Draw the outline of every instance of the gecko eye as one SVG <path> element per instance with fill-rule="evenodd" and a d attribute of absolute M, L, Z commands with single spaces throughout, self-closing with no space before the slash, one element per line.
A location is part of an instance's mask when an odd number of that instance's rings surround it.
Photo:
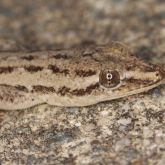
<path fill-rule="evenodd" d="M 113 88 L 120 84 L 120 76 L 118 72 L 119 71 L 113 70 L 114 71 L 108 70 L 102 70 L 99 75 L 99 81 L 100 85 L 101 85 L 106 88 Z"/>

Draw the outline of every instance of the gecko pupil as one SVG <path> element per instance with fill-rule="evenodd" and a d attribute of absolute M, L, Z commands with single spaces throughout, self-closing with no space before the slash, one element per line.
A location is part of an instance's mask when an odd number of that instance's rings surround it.
<path fill-rule="evenodd" d="M 113 77 L 114 76 L 110 73 L 107 73 L 107 80 L 111 80 Z"/>
<path fill-rule="evenodd" d="M 112 70 L 102 70 L 99 75 L 99 81 L 100 85 L 106 88 L 113 88 L 120 84 L 120 76 L 118 72 L 119 71 L 114 70 L 110 71 Z"/>

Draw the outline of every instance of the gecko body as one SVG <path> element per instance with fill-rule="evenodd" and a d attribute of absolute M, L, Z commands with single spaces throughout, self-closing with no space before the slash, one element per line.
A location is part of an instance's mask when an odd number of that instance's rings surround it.
<path fill-rule="evenodd" d="M 11 110 L 24 109 L 38 104 L 45 103 L 52 105 L 73 107 L 71 106 L 86 106 L 109 100 L 115 99 L 146 91 L 155 87 L 162 83 L 164 79 L 164 71 L 156 65 L 148 64 L 132 55 L 126 46 L 117 42 L 113 42 L 106 45 L 98 45 L 80 48 L 50 51 L 30 52 L 0 53 L 0 109 Z"/>

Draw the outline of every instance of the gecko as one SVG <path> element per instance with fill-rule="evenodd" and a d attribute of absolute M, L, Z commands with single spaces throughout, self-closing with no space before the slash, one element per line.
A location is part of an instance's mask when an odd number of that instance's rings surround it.
<path fill-rule="evenodd" d="M 0 52 L 0 109 L 7 110 L 16 110 L 25 109 L 40 104 L 45 103 L 52 105 L 70 107 L 75 107 L 88 106 L 102 102 L 120 98 L 139 93 L 147 91 L 160 85 L 165 80 L 165 73 L 162 68 L 157 65 L 147 63 L 133 55 L 129 48 L 123 44 L 118 42 L 113 42 L 103 45 L 91 45 L 87 47 L 58 50 L 45 51 L 25 52 Z"/>

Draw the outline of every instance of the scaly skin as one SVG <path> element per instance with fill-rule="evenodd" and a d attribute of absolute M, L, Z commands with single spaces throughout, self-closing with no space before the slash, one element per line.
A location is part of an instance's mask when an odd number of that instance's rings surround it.
<path fill-rule="evenodd" d="M 148 64 L 132 55 L 128 48 L 122 44 L 117 42 L 113 42 L 106 45 L 97 45 L 84 48 L 80 48 L 61 50 L 54 51 L 34 52 L 0 53 L 0 109 L 13 110 L 22 109 L 43 103 L 47 103 L 51 105 L 64 106 L 87 106 L 100 102 L 119 98 L 146 91 L 155 87 L 162 83 L 165 76 L 164 71 L 156 65 Z"/>

